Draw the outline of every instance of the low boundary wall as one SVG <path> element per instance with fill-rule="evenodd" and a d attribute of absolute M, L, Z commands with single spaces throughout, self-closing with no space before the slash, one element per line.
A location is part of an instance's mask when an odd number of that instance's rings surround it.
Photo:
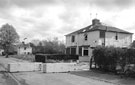
<path fill-rule="evenodd" d="M 21 71 L 19 72 L 24 71 L 41 71 L 42 65 L 42 63 L 9 63 L 7 66 L 7 70 L 10 72 L 18 72 Z"/>

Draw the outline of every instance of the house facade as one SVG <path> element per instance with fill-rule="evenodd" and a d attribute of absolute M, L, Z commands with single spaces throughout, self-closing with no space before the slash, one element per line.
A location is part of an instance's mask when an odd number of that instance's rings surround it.
<path fill-rule="evenodd" d="M 19 46 L 18 44 L 17 53 L 18 54 L 32 54 L 32 46 L 31 48 L 30 44 L 20 44 Z"/>
<path fill-rule="evenodd" d="M 100 45 L 101 46 L 111 46 L 125 48 L 129 47 L 132 42 L 132 35 L 133 33 L 128 32 L 118 28 L 104 25 L 100 22 L 101 21 L 97 19 L 93 19 L 92 22 L 92 24 L 86 27 L 71 33 L 66 35 L 66 54 L 70 54 L 72 55 L 76 54 L 80 56 L 79 59 L 81 61 L 89 61 L 92 55 L 92 51 L 95 47 Z"/>

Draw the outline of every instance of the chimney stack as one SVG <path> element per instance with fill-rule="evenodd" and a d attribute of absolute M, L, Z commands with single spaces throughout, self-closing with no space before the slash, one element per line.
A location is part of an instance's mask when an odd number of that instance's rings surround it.
<path fill-rule="evenodd" d="M 92 21 L 92 25 L 96 25 L 101 24 L 99 19 L 93 19 Z"/>

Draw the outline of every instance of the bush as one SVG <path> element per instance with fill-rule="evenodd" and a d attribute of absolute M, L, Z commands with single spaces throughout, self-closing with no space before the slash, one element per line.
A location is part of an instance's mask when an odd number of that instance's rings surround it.
<path fill-rule="evenodd" d="M 99 46 L 97 47 L 93 50 L 93 57 L 96 64 L 97 66 L 98 64 L 99 69 L 101 69 L 106 71 L 110 70 L 108 71 L 114 71 L 116 70 L 116 66 L 119 64 L 122 68 L 123 70 L 125 66 L 128 62 L 129 64 L 131 63 L 135 63 L 133 60 L 135 60 L 135 50 L 133 49 L 126 49 L 111 47 L 103 47 Z"/>
<path fill-rule="evenodd" d="M 72 61 L 70 60 L 75 61 L 76 61 L 80 58 L 79 57 L 78 55 L 72 55 L 58 54 L 36 54 L 35 57 L 35 61 L 37 62 L 41 62 L 45 63 L 49 60 L 60 61 L 65 61 L 63 62 L 68 61 Z"/>

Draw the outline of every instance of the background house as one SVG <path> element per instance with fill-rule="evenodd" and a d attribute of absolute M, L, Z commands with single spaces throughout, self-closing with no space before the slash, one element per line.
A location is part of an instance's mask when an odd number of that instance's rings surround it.
<path fill-rule="evenodd" d="M 93 48 L 99 45 L 104 46 L 111 46 L 125 48 L 129 47 L 132 42 L 132 35 L 133 33 L 128 32 L 118 28 L 104 25 L 99 21 L 101 20 L 95 19 L 92 20 L 92 25 L 90 25 L 86 27 L 71 33 L 66 35 L 66 54 L 70 54 L 74 55 L 75 54 L 80 55 L 79 60 L 82 61 L 89 61 L 92 55 L 92 52 Z"/>
<path fill-rule="evenodd" d="M 22 43 L 23 44 L 18 45 L 17 50 L 17 54 L 32 54 L 32 46 L 31 48 L 30 44 L 26 44 Z"/>

